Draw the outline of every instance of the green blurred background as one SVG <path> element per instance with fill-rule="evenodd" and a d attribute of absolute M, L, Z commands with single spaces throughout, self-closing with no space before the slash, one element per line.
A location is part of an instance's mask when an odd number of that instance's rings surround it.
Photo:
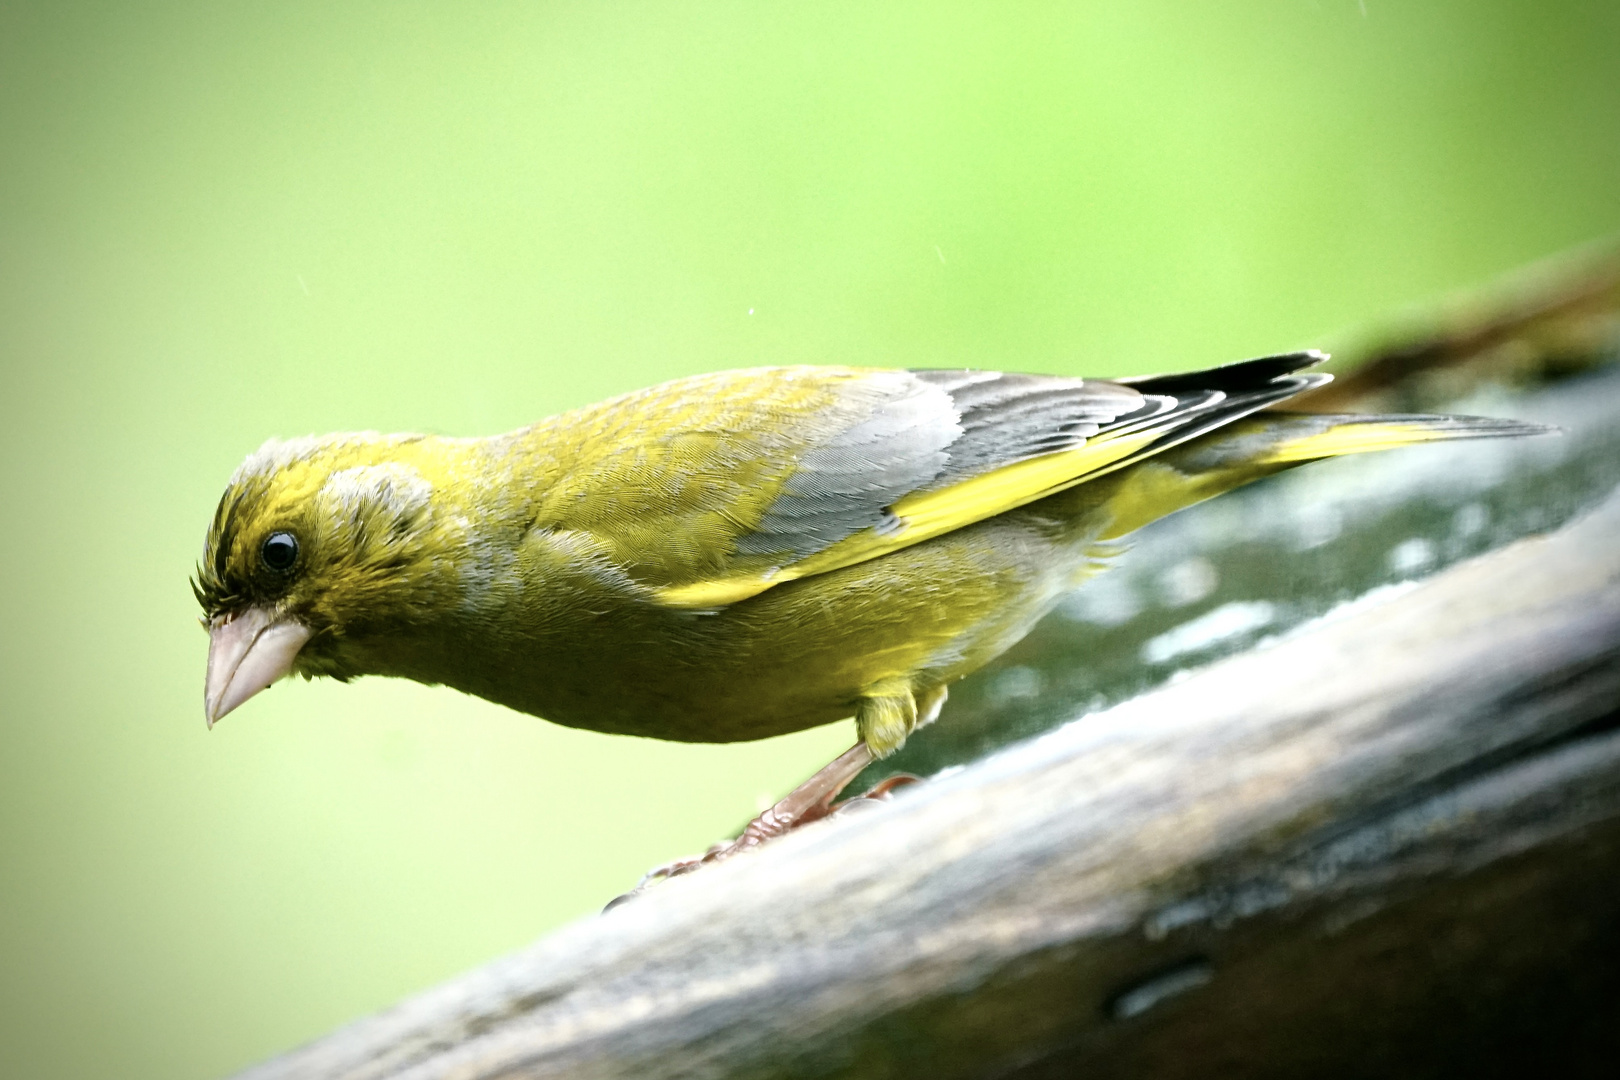
<path fill-rule="evenodd" d="M 206 733 L 200 703 L 206 644 L 186 582 L 215 500 L 233 465 L 268 436 L 364 428 L 486 434 L 613 393 L 697 370 L 776 362 L 994 366 L 1100 375 L 1180 368 L 1290 348 L 1620 228 L 1620 5 L 1365 0 L 951 5 L 757 3 L 6 5 L 0 8 L 0 486 L 7 524 L 0 582 L 0 1074 L 21 1077 L 209 1077 L 250 1063 L 591 912 L 657 862 L 704 847 L 849 742 L 848 725 L 743 747 L 672 746 L 567 731 L 447 691 L 382 681 L 278 687 Z"/>

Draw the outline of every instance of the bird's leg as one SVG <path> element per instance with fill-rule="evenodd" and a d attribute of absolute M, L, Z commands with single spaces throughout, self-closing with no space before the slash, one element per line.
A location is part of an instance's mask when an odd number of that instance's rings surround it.
<path fill-rule="evenodd" d="M 900 787 L 919 782 L 920 778 L 910 773 L 897 773 L 881 781 L 863 794 L 830 805 L 826 813 L 820 816 L 841 815 L 867 808 L 889 799 L 894 791 Z M 941 685 L 926 692 L 915 700 L 915 718 L 911 731 L 931 723 L 936 719 L 948 695 L 947 687 Z"/>
<path fill-rule="evenodd" d="M 826 817 L 832 812 L 834 799 L 850 781 L 875 759 L 865 742 L 861 740 L 751 821 L 735 839 L 714 844 L 704 855 L 673 862 L 656 868 L 645 875 L 637 891 L 654 882 L 692 872 L 702 866 L 725 859 L 739 852 L 756 847 L 801 825 Z"/>
<path fill-rule="evenodd" d="M 864 738 L 750 822 L 736 838 L 713 845 L 702 855 L 669 863 L 650 870 L 632 892 L 621 895 L 607 905 L 607 910 L 645 891 L 648 887 L 673 877 L 682 876 L 746 850 L 750 850 L 803 825 L 831 816 L 858 811 L 888 800 L 895 789 L 920 780 L 914 775 L 901 773 L 888 777 L 861 795 L 838 802 L 834 801 L 848 783 L 878 757 Z M 948 694 L 942 685 L 927 692 L 920 701 L 913 703 L 907 690 L 908 723 L 900 736 L 901 743 L 908 732 L 935 720 Z"/>
<path fill-rule="evenodd" d="M 919 779 L 911 774 L 898 774 L 885 779 L 862 795 L 838 802 L 834 801 L 848 783 L 876 758 L 863 740 L 857 743 L 750 822 L 735 839 L 715 844 L 704 855 L 672 862 L 649 871 L 631 892 L 618 897 L 607 905 L 608 910 L 669 878 L 681 876 L 761 845 L 798 827 L 836 814 L 841 815 L 888 800 L 894 790 Z"/>
<path fill-rule="evenodd" d="M 704 861 L 717 861 L 744 850 L 758 846 L 799 826 L 828 816 L 833 810 L 833 801 L 848 783 L 875 759 L 866 743 L 861 740 L 750 822 L 736 839 L 711 848 Z"/>

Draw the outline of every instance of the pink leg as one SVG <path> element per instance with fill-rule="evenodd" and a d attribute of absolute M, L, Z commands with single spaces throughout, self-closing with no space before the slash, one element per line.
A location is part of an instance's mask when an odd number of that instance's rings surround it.
<path fill-rule="evenodd" d="M 666 879 L 687 874 L 741 852 L 755 848 L 798 827 L 864 804 L 887 800 L 894 789 L 917 780 L 913 775 L 901 774 L 888 778 L 863 795 L 837 803 L 833 802 L 848 783 L 875 759 L 863 740 L 854 745 L 749 823 L 737 838 L 713 845 L 704 855 L 676 861 L 656 868 L 645 875 L 635 889 L 609 903 L 607 910 L 643 892 L 648 887 Z"/>

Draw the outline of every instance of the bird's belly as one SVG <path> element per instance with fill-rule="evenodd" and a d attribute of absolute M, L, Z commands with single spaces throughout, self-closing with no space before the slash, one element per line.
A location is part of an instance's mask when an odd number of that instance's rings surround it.
<path fill-rule="evenodd" d="M 863 694 L 878 682 L 904 676 L 919 688 L 945 684 L 981 666 L 1020 638 L 1091 565 L 1086 534 L 1071 518 L 1060 531 L 1039 513 L 1015 512 L 855 566 L 791 582 L 711 613 L 675 611 L 640 602 L 594 605 L 543 638 L 463 689 L 568 726 L 681 741 L 721 742 L 753 740 L 850 718 Z"/>

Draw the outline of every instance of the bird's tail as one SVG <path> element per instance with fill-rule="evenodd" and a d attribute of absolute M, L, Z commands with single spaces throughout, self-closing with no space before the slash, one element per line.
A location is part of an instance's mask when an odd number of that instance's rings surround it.
<path fill-rule="evenodd" d="M 1325 458 L 1394 448 L 1413 444 L 1457 439 L 1502 438 L 1555 433 L 1559 429 L 1518 421 L 1465 416 L 1320 414 L 1261 412 L 1243 418 L 1116 473 L 1105 503 L 1113 523 L 1101 540 L 1116 539 L 1160 517 L 1284 469 Z"/>

